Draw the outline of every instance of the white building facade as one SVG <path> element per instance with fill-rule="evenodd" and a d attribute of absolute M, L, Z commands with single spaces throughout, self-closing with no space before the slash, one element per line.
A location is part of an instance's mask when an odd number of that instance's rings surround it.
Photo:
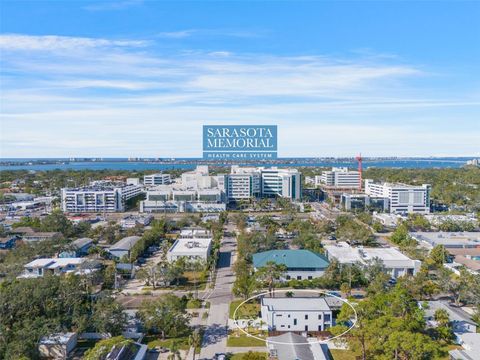
<path fill-rule="evenodd" d="M 326 256 L 330 260 L 335 259 L 341 264 L 360 264 L 366 266 L 375 259 L 380 259 L 385 267 L 385 271 L 393 278 L 409 275 L 415 275 L 420 269 L 421 265 L 421 261 L 411 259 L 396 249 L 391 247 L 383 248 L 351 247 L 347 242 L 339 242 L 337 245 L 325 245 Z"/>
<path fill-rule="evenodd" d="M 125 210 L 125 202 L 130 199 L 141 194 L 142 190 L 140 186 L 132 184 L 118 183 L 94 182 L 89 186 L 81 188 L 61 188 L 62 208 L 64 212 L 74 213 L 93 212 L 120 212 Z"/>
<path fill-rule="evenodd" d="M 405 214 L 413 213 L 426 214 L 430 213 L 430 196 L 431 186 L 428 184 L 424 184 L 420 186 L 415 186 L 402 184 L 382 183 L 377 183 L 370 179 L 365 179 L 365 193 L 372 196 L 388 198 L 390 213 Z"/>
<path fill-rule="evenodd" d="M 315 185 L 319 186 L 320 185 L 332 186 L 333 187 L 349 189 L 355 189 L 360 188 L 361 184 L 361 179 L 359 171 L 352 171 L 345 167 L 338 168 L 334 167 L 329 171 L 323 171 L 321 176 L 315 176 Z"/>
<path fill-rule="evenodd" d="M 324 298 L 316 297 L 318 298 L 275 298 L 263 297 L 261 300 L 261 316 L 262 320 L 267 326 L 269 331 L 284 331 L 311 332 L 324 331 L 334 325 L 334 321 L 332 311 Z"/>
<path fill-rule="evenodd" d="M 144 178 L 144 185 L 147 186 L 165 185 L 171 183 L 171 178 L 170 174 L 157 173 L 155 174 L 145 175 Z"/>

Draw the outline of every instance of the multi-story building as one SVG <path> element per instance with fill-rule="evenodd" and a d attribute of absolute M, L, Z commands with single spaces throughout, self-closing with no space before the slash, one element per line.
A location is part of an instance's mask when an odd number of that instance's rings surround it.
<path fill-rule="evenodd" d="M 291 298 L 277 298 L 263 297 L 261 300 L 261 316 L 262 320 L 268 327 L 268 331 L 286 331 L 311 332 L 324 331 L 334 325 L 332 310 L 324 298 L 317 297 Z"/>
<path fill-rule="evenodd" d="M 155 174 L 145 175 L 144 178 L 144 185 L 147 186 L 163 185 L 170 184 L 171 182 L 171 178 L 170 174 L 156 173 Z"/>
<path fill-rule="evenodd" d="M 132 184 L 103 182 L 92 182 L 90 186 L 79 188 L 61 188 L 62 200 L 62 210 L 65 212 L 75 213 L 90 212 L 117 212 L 124 211 L 126 201 L 141 194 L 142 190 L 140 186 Z"/>
<path fill-rule="evenodd" d="M 323 171 L 321 176 L 315 176 L 315 185 L 323 185 L 340 188 L 352 189 L 356 189 L 360 188 L 361 183 L 361 179 L 359 171 L 352 171 L 345 167 L 334 167 L 329 171 Z"/>
<path fill-rule="evenodd" d="M 206 261 L 210 254 L 211 247 L 212 241 L 212 238 L 178 238 L 168 251 L 167 256 L 168 261 L 172 262 L 177 260 L 180 258 L 184 258 L 190 260 L 201 260 Z"/>
<path fill-rule="evenodd" d="M 225 187 L 228 201 L 236 201 L 244 199 L 249 199 L 257 197 L 274 197 L 278 196 L 287 198 L 298 201 L 301 197 L 301 174 L 295 169 L 279 169 L 275 167 L 271 168 L 265 168 L 261 167 L 257 168 L 251 167 L 246 168 L 237 166 L 232 166 L 231 173 L 225 176 Z"/>
<path fill-rule="evenodd" d="M 301 200 L 301 173 L 296 169 L 281 169 L 274 167 L 271 168 L 260 168 L 261 172 L 261 196 L 266 197 L 273 197 L 278 196 L 291 199 L 292 200 Z"/>
<path fill-rule="evenodd" d="M 260 195 L 261 185 L 261 176 L 260 171 L 256 168 L 241 168 L 237 166 L 232 166 L 231 173 L 225 176 L 225 182 L 226 196 L 228 201 L 236 201 L 244 199 L 250 199 Z"/>
<path fill-rule="evenodd" d="M 402 214 L 413 213 L 428 214 L 430 211 L 430 196 L 431 186 L 428 184 L 424 184 L 420 186 L 415 186 L 402 184 L 384 183 L 377 183 L 370 179 L 365 179 L 365 193 L 371 196 L 387 198 L 389 199 L 389 205 L 390 213 L 395 213 Z"/>

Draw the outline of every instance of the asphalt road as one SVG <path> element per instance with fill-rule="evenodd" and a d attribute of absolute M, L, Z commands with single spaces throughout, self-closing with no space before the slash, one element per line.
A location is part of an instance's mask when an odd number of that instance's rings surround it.
<path fill-rule="evenodd" d="M 233 298 L 232 293 L 232 289 L 235 278 L 232 268 L 236 246 L 236 238 L 228 237 L 222 240 L 222 244 L 220 249 L 216 280 L 215 286 L 213 290 L 205 295 L 205 300 L 210 302 L 209 316 L 207 320 L 207 325 L 204 334 L 201 352 L 200 359 L 212 359 L 215 353 L 224 353 L 226 350 L 226 344 L 228 332 L 227 328 L 229 312 L 229 305 Z"/>

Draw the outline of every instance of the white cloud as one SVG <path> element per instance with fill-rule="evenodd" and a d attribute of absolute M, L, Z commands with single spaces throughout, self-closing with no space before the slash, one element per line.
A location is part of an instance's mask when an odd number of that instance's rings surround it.
<path fill-rule="evenodd" d="M 24 156 L 174 156 L 199 156 L 201 152 L 201 125 L 208 123 L 262 123 L 279 125 L 282 156 L 348 155 L 359 151 L 372 155 L 426 155 L 444 153 L 458 155 L 478 153 L 479 122 L 475 116 L 480 106 L 479 92 L 455 92 L 449 99 L 438 95 L 435 88 L 417 85 L 430 76 L 423 66 L 402 63 L 394 58 L 338 58 L 323 56 L 274 56 L 254 54 L 236 54 L 220 50 L 207 52 L 192 51 L 176 54 L 155 52 L 145 40 L 121 40 L 9 34 L 0 37 L 2 49 L 2 128 L 1 155 L 5 157 Z"/>
<path fill-rule="evenodd" d="M 103 11 L 118 10 L 122 10 L 127 9 L 133 6 L 137 6 L 143 4 L 143 0 L 118 0 L 120 1 L 112 0 L 106 0 L 99 2 L 95 3 L 84 6 L 83 9 L 90 11 Z"/>
<path fill-rule="evenodd" d="M 141 47 L 146 45 L 147 41 L 137 40 L 112 40 L 97 38 L 74 37 L 51 35 L 37 36 L 13 34 L 4 34 L 0 36 L 0 49 L 9 50 L 22 50 L 31 51 L 40 50 L 44 51 L 73 50 L 103 47 Z"/>

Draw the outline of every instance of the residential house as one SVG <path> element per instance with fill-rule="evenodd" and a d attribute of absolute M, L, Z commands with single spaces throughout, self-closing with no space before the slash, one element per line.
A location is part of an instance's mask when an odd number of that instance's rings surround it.
<path fill-rule="evenodd" d="M 58 255 L 60 258 L 77 257 L 82 257 L 88 255 L 89 248 L 90 249 L 93 245 L 93 239 L 89 238 L 81 238 L 73 241 L 69 246 L 71 250 L 64 251 Z"/>
<path fill-rule="evenodd" d="M 253 261 L 254 269 L 257 270 L 270 262 L 273 262 L 285 265 L 287 269 L 284 280 L 296 279 L 301 280 L 317 278 L 322 276 L 329 265 L 329 260 L 324 256 L 308 250 L 271 250 L 268 251 L 257 253 L 253 255 Z"/>
<path fill-rule="evenodd" d="M 269 352 L 269 359 L 286 360 L 330 360 L 332 359 L 329 352 L 327 344 L 320 344 L 316 338 L 308 338 L 291 332 L 287 332 L 278 336 L 269 337 L 267 340 L 267 344 Z"/>
<path fill-rule="evenodd" d="M 434 319 L 434 315 L 436 310 L 441 309 L 445 310 L 448 314 L 452 328 L 452 329 L 455 334 L 472 333 L 476 333 L 477 326 L 475 322 L 471 319 L 470 315 L 461 309 L 462 308 L 455 307 L 444 301 L 426 301 L 428 307 L 424 309 L 427 326 L 434 327 L 437 325 Z"/>
<path fill-rule="evenodd" d="M 56 360 L 61 359 L 67 359 L 68 355 L 74 350 L 77 344 L 77 334 L 73 332 L 69 333 L 58 333 L 47 336 L 42 337 L 39 342 L 38 348 L 41 358 L 54 359 Z"/>
<path fill-rule="evenodd" d="M 94 271 L 99 268 L 99 262 L 91 261 L 86 258 L 40 258 L 42 259 L 37 259 L 25 265 L 24 266 L 25 272 L 18 278 L 33 278 L 42 277 L 46 274 L 60 275 L 66 273 L 85 274 Z"/>
<path fill-rule="evenodd" d="M 262 297 L 261 302 L 261 316 L 262 320 L 267 326 L 269 331 L 313 332 L 324 331 L 334 325 L 334 321 L 331 309 L 324 298 L 320 297 L 273 298 L 267 297 Z"/>
<path fill-rule="evenodd" d="M 14 248 L 18 239 L 18 237 L 16 236 L 10 236 L 6 237 L 0 238 L 0 250 L 6 250 Z"/>
<path fill-rule="evenodd" d="M 118 345 L 114 346 L 106 356 L 104 360 L 145 360 L 147 357 L 148 349 L 147 345 L 138 343 L 126 343 L 128 344 Z"/>
<path fill-rule="evenodd" d="M 111 255 L 115 258 L 120 259 L 125 256 L 129 257 L 130 255 L 130 251 L 141 238 L 142 237 L 136 236 L 130 236 L 122 239 L 110 246 L 108 250 Z"/>
<path fill-rule="evenodd" d="M 450 360 L 473 360 L 480 359 L 480 333 L 464 333 L 457 336 L 457 340 L 462 347 L 462 349 L 456 349 L 449 351 Z"/>

